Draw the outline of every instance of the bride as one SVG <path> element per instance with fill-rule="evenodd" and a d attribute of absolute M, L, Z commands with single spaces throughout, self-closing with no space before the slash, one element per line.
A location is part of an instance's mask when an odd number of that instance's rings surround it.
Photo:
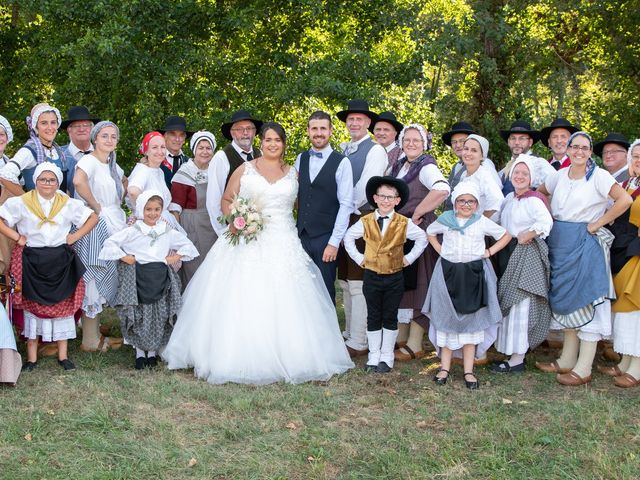
<path fill-rule="evenodd" d="M 263 384 L 281 381 L 297 383 L 313 380 L 326 380 L 353 367 L 340 332 L 334 306 L 326 290 L 319 270 L 304 251 L 298 238 L 292 212 L 298 189 L 296 170 L 282 162 L 287 139 L 283 129 L 278 123 L 265 123 L 261 135 L 263 156 L 242 165 L 231 176 L 222 201 L 223 214 L 228 214 L 234 195 L 252 200 L 260 207 L 265 227 L 253 241 L 232 246 L 224 236 L 218 239 L 188 285 L 183 296 L 183 304 L 170 340 L 162 355 L 170 370 L 193 367 L 195 375 L 215 384 L 228 382 Z"/>

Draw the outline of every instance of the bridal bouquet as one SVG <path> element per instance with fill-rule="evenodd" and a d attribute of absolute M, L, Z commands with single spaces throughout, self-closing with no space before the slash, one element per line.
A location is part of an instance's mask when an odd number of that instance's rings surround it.
<path fill-rule="evenodd" d="M 230 206 L 230 214 L 219 216 L 218 221 L 223 224 L 234 225 L 236 232 L 227 229 L 224 235 L 229 240 L 232 245 L 237 245 L 242 237 L 246 243 L 257 238 L 258 232 L 262 230 L 264 226 L 262 215 L 256 204 L 250 200 L 236 195 Z"/>

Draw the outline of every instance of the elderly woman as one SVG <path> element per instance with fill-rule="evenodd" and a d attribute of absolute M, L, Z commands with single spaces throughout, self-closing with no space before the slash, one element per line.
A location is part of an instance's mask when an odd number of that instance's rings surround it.
<path fill-rule="evenodd" d="M 498 330 L 498 336 L 495 346 L 498 351 L 511 357 L 506 360 L 495 363 L 488 368 L 495 373 L 516 373 L 523 372 L 525 368 L 525 355 L 528 350 L 536 347 L 545 339 L 549 330 L 551 315 L 548 300 L 550 270 L 547 245 L 543 240 L 549 235 L 553 222 L 546 197 L 538 192 L 531 190 L 532 176 L 535 166 L 531 156 L 521 153 L 513 163 L 509 174 L 509 178 L 516 191 L 507 195 L 501 207 L 501 224 L 513 238 L 507 248 L 500 251 L 497 256 L 499 282 L 498 291 L 498 298 L 504 318 Z"/>
<path fill-rule="evenodd" d="M 105 304 L 112 304 L 117 291 L 117 279 L 116 262 L 99 260 L 98 255 L 105 241 L 110 236 L 126 228 L 126 216 L 121 207 L 125 189 L 125 179 L 123 170 L 116 163 L 116 149 L 119 138 L 119 129 L 112 121 L 101 121 L 92 128 L 89 139 L 94 147 L 93 152 L 84 156 L 78 161 L 73 178 L 76 195 L 99 216 L 99 223 L 91 233 L 78 242 L 77 251 L 87 269 L 84 275 L 86 289 L 82 307 L 83 313 L 82 322 L 83 340 L 80 348 L 85 351 L 103 351 L 120 348 L 123 339 L 103 336 L 99 329 L 99 315 Z"/>
<path fill-rule="evenodd" d="M 629 148 L 627 156 L 630 178 L 621 185 L 633 199 L 632 207 L 615 220 L 610 229 L 615 236 L 611 249 L 611 263 L 617 298 L 611 309 L 614 313 L 613 332 L 614 350 L 622 355 L 620 363 L 612 367 L 598 366 L 598 370 L 613 377 L 617 386 L 626 388 L 640 385 L 640 307 L 639 287 L 637 279 L 640 269 L 640 139 L 636 139 Z"/>
<path fill-rule="evenodd" d="M 391 175 L 404 180 L 409 186 L 409 200 L 398 212 L 407 217 L 424 230 L 436 219 L 434 211 L 447 197 L 450 191 L 448 183 L 439 169 L 435 159 L 424 152 L 428 147 L 427 133 L 423 126 L 418 124 L 412 124 L 403 128 L 399 136 L 399 142 L 405 155 L 392 168 Z M 398 313 L 399 329 L 399 344 L 403 346 L 395 352 L 395 360 L 404 361 L 422 357 L 426 354 L 423 348 L 423 337 L 429 321 L 421 312 L 433 270 L 438 256 L 433 247 L 428 246 L 424 253 L 410 266 L 405 268 L 405 290 Z"/>
<path fill-rule="evenodd" d="M 483 164 L 487 158 L 489 150 L 489 143 L 487 139 L 477 134 L 471 134 L 465 140 L 462 159 L 466 170 L 461 176 L 461 181 L 470 181 L 474 183 L 479 191 L 480 198 L 477 213 L 485 215 L 486 217 L 497 221 L 499 216 L 498 213 L 500 206 L 504 198 L 501 189 L 502 184 L 496 172 Z"/>
<path fill-rule="evenodd" d="M 0 169 L 0 183 L 14 195 L 20 195 L 24 193 L 19 178 L 21 174 L 24 180 L 24 190 L 29 191 L 35 188 L 32 177 L 36 166 L 45 161 L 53 162 L 62 170 L 63 179 L 59 186 L 60 190 L 66 193 L 67 162 L 61 148 L 54 142 L 61 122 L 60 110 L 45 103 L 41 103 L 34 106 L 26 120 L 29 132 L 30 138 L 9 162 Z"/>
<path fill-rule="evenodd" d="M 572 165 L 548 177 L 538 190 L 542 193 L 552 195 L 551 208 L 554 224 L 548 239 L 551 273 L 549 301 L 553 314 L 551 329 L 564 329 L 564 343 L 561 357 L 550 363 L 536 363 L 537 367 L 546 372 L 555 372 L 559 383 L 570 386 L 582 385 L 591 381 L 592 364 L 595 356 L 598 341 L 611 335 L 611 305 L 609 299 L 615 296 L 612 285 L 609 250 L 613 237 L 605 227 L 627 210 L 632 202 L 631 198 L 607 171 L 599 168 L 591 157 L 593 149 L 592 139 L 587 133 L 580 131 L 571 135 L 568 144 L 568 152 Z"/>
<path fill-rule="evenodd" d="M 206 208 L 206 196 L 208 180 L 208 167 L 216 147 L 216 141 L 214 135 L 207 131 L 195 132 L 190 141 L 190 147 L 193 153 L 194 157 L 180 167 L 172 179 L 171 195 L 174 203 L 180 207 L 179 222 L 201 255 L 188 262 L 183 262 L 180 272 L 183 290 L 204 259 L 217 238 Z"/>
<path fill-rule="evenodd" d="M 143 157 L 130 174 L 128 181 L 127 196 L 133 211 L 137 211 L 136 206 L 136 199 L 144 190 L 157 190 L 161 195 L 163 199 L 163 208 L 162 217 L 170 226 L 184 233 L 186 233 L 178 222 L 178 213 L 181 207 L 172 202 L 171 194 L 165 183 L 163 170 L 160 167 L 165 159 L 166 153 L 166 146 L 164 136 L 155 130 L 145 135 L 140 146 L 139 152 Z"/>

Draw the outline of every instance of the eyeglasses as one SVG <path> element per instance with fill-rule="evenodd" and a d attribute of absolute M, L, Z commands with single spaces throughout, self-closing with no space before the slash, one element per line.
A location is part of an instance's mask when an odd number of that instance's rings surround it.
<path fill-rule="evenodd" d="M 45 185 L 54 185 L 58 184 L 58 180 L 57 179 L 47 178 L 39 178 L 35 181 L 38 183 Z"/>
<path fill-rule="evenodd" d="M 568 147 L 568 148 L 575 152 L 580 151 L 584 153 L 585 153 L 591 150 L 591 147 L 589 146 L 582 146 L 576 145 L 572 145 Z"/>
<path fill-rule="evenodd" d="M 92 127 L 94 125 L 91 123 L 79 123 L 75 122 L 68 127 L 70 127 L 80 129 L 87 129 Z"/>
<path fill-rule="evenodd" d="M 254 127 L 235 127 L 230 130 L 234 132 L 245 133 L 251 133 L 255 131 L 257 129 Z"/>
<path fill-rule="evenodd" d="M 477 202 L 478 201 L 474 199 L 468 200 L 460 199 L 456 199 L 456 205 L 463 206 L 474 206 Z"/>
<path fill-rule="evenodd" d="M 398 197 L 397 195 L 383 195 L 375 194 L 376 197 L 381 200 L 387 201 L 391 201 Z"/>
<path fill-rule="evenodd" d="M 403 144 L 422 144 L 424 140 L 420 139 L 412 139 L 404 138 L 403 140 Z"/>
<path fill-rule="evenodd" d="M 602 152 L 602 156 L 608 156 L 621 153 L 626 153 L 626 151 L 621 149 L 617 149 L 615 150 L 609 150 L 605 152 L 605 151 Z"/>

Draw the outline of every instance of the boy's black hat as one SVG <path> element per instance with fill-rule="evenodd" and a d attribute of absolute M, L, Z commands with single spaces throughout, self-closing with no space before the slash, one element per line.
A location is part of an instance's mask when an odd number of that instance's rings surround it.
<path fill-rule="evenodd" d="M 410 194 L 408 185 L 404 180 L 389 176 L 373 176 L 368 181 L 365 188 L 367 200 L 371 206 L 375 206 L 376 204 L 373 197 L 381 185 L 388 185 L 396 189 L 400 198 L 400 203 L 395 208 L 395 210 L 400 210 L 407 202 Z"/>

